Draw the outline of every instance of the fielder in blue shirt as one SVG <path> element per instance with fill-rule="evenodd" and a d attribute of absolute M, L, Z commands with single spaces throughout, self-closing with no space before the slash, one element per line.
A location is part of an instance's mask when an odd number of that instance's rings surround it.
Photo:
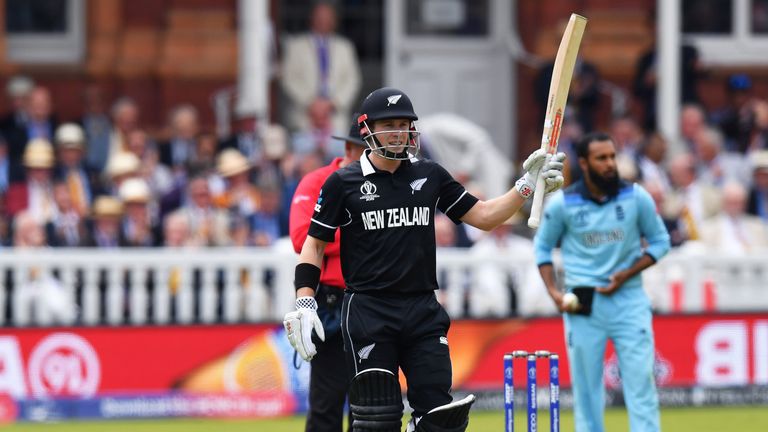
<path fill-rule="evenodd" d="M 603 377 L 603 361 L 607 339 L 612 340 L 618 357 L 625 401 L 629 413 L 630 429 L 635 432 L 660 430 L 658 398 L 653 375 L 654 351 L 651 304 L 642 287 L 640 272 L 662 258 L 670 250 L 670 239 L 651 197 L 640 185 L 625 183 L 618 178 L 615 146 L 610 136 L 603 133 L 591 133 L 576 144 L 575 151 L 584 179 L 553 195 L 545 207 L 544 216 L 535 239 L 536 260 L 550 295 L 560 311 L 564 312 L 565 334 L 574 395 L 576 432 L 602 432 L 605 392 Z M 563 302 L 564 294 L 558 289 L 552 263 L 552 251 L 558 244 L 561 249 L 564 268 L 566 291 L 575 293 L 579 301 L 575 303 Z"/>

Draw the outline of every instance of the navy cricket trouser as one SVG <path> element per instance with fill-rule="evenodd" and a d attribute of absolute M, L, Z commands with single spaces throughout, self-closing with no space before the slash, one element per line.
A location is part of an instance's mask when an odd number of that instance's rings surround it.
<path fill-rule="evenodd" d="M 398 368 L 402 369 L 408 385 L 407 397 L 416 417 L 424 415 L 431 409 L 451 402 L 452 369 L 447 338 L 450 322 L 448 314 L 437 301 L 433 291 L 415 294 L 385 293 L 346 293 L 342 310 L 342 329 L 345 351 L 350 371 L 355 374 L 367 369 L 378 368 L 389 370 L 398 376 Z"/>

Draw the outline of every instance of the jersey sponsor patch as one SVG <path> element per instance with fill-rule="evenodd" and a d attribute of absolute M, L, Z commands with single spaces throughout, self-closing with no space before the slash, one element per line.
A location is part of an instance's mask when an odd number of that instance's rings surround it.
<path fill-rule="evenodd" d="M 365 230 L 375 230 L 387 228 L 392 228 L 414 226 L 428 226 L 430 223 L 430 207 L 413 207 L 411 208 L 394 208 L 379 210 L 375 210 L 361 213 L 361 217 Z"/>
<path fill-rule="evenodd" d="M 620 229 L 615 229 L 607 231 L 593 231 L 582 234 L 582 241 L 585 246 L 592 247 L 596 247 L 604 244 L 624 241 L 625 235 L 624 231 Z"/>

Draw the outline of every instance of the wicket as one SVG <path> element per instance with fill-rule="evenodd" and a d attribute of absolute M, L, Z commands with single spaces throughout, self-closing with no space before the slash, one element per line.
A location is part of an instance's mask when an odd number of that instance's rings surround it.
<path fill-rule="evenodd" d="M 560 426 L 559 393 L 559 355 L 542 350 L 531 353 L 519 350 L 504 354 L 504 399 L 505 421 L 505 432 L 514 432 L 514 371 L 514 358 L 527 358 L 527 414 L 528 432 L 537 432 L 537 403 L 536 399 L 537 389 L 537 358 L 548 358 L 549 362 L 550 414 L 550 432 L 559 432 Z"/>

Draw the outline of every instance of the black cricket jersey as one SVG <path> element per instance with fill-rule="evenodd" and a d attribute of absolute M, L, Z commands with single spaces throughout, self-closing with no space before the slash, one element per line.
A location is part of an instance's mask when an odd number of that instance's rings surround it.
<path fill-rule="evenodd" d="M 370 150 L 366 150 L 359 160 L 333 173 L 326 181 L 321 189 L 309 229 L 308 235 L 327 242 L 333 241 L 336 229 L 341 229 L 340 249 L 342 270 L 347 289 L 353 292 L 380 291 L 410 293 L 431 291 L 438 288 L 436 277 L 436 250 L 434 224 L 434 210 L 439 209 L 458 224 L 462 216 L 478 201 L 442 167 L 434 162 L 414 159 L 404 160 L 393 174 L 376 169 L 368 158 Z"/>

